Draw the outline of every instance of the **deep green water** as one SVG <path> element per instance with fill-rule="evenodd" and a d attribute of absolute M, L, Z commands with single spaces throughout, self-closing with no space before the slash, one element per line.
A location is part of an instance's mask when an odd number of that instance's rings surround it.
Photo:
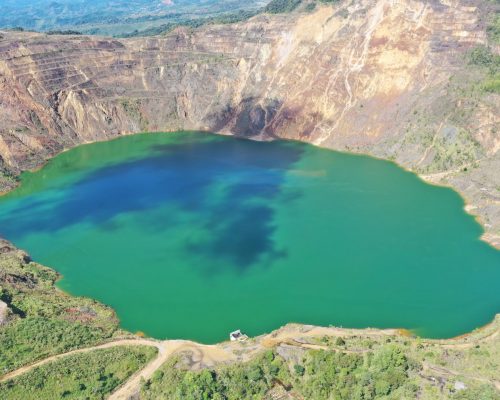
<path fill-rule="evenodd" d="M 90 296 L 115 308 L 124 328 L 160 338 L 188 338 L 210 343 L 226 339 L 229 332 L 239 328 L 254 336 L 291 322 L 352 327 L 405 327 L 427 337 L 452 337 L 489 322 L 500 309 L 500 253 L 480 240 L 481 228 L 463 209 L 463 201 L 453 190 L 429 185 L 390 162 L 325 150 L 294 142 L 261 143 L 206 134 L 180 133 L 136 135 L 108 142 L 82 146 L 57 156 L 38 172 L 22 174 L 22 186 L 0 199 L 0 234 L 29 252 L 36 261 L 54 268 L 65 276 L 58 286 L 72 294 Z"/>

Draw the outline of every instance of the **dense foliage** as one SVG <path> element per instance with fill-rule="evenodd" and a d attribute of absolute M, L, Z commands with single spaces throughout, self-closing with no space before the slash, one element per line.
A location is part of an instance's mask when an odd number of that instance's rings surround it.
<path fill-rule="evenodd" d="M 376 350 L 363 354 L 351 354 L 340 352 L 317 350 L 307 352 L 301 364 L 290 364 L 271 350 L 251 362 L 196 372 L 184 370 L 173 362 L 161 369 L 151 380 L 144 383 L 141 394 L 146 399 L 168 398 L 172 400 L 183 399 L 218 399 L 230 400 L 261 399 L 273 388 L 277 386 L 290 390 L 291 388 L 306 399 L 322 400 L 333 399 L 382 399 L 391 394 L 397 398 L 413 398 L 418 387 L 409 379 L 409 372 L 419 370 L 419 364 L 409 360 L 401 348 L 395 345 L 386 345 Z"/>
<path fill-rule="evenodd" d="M 272 13 L 283 13 L 292 11 L 298 7 L 301 3 L 301 0 L 271 0 L 265 8 L 265 12 Z"/>
<path fill-rule="evenodd" d="M 46 33 L 49 35 L 81 35 L 82 33 L 78 31 L 74 30 L 51 30 Z"/>
<path fill-rule="evenodd" d="M 6 400 L 23 400 L 68 399 L 102 399 L 135 372 L 144 366 L 156 354 L 156 349 L 148 346 L 138 346 L 122 347 L 118 346 L 114 348 L 99 350 L 72 355 L 36 368 L 17 378 L 0 384 L 0 398 Z"/>
<path fill-rule="evenodd" d="M 326 399 L 379 399 L 391 394 L 397 394 L 397 398 L 413 398 L 417 389 L 409 378 L 408 372 L 418 370 L 418 364 L 410 361 L 401 348 L 395 345 L 386 345 L 375 351 L 362 354 L 349 354 L 338 352 L 315 351 L 308 353 L 304 363 L 305 372 L 302 378 L 296 380 L 295 384 L 304 397 L 319 400 Z"/>
<path fill-rule="evenodd" d="M 24 253 L 14 250 L 6 242 L 0 241 L 0 300 L 8 305 L 9 316 L 0 327 L 0 374 L 4 373 L 52 354 L 56 354 L 80 347 L 92 345 L 111 337 L 117 331 L 118 321 L 112 310 L 91 299 L 69 296 L 56 289 L 54 284 L 58 276 L 55 271 L 32 262 Z"/>
<path fill-rule="evenodd" d="M 165 34 L 181 26 L 192 28 L 197 28 L 205 25 L 216 24 L 230 24 L 246 20 L 258 14 L 258 11 L 239 10 L 241 11 L 211 17 L 192 19 L 186 19 L 168 23 L 142 30 L 135 30 L 132 32 L 120 36 L 125 37 L 151 36 Z"/>
<path fill-rule="evenodd" d="M 271 0 L 268 4 L 264 9 L 264 12 L 273 13 L 275 14 L 280 13 L 285 13 L 290 12 L 296 9 L 302 2 L 302 0 Z M 315 8 L 316 2 L 311 2 L 304 7 L 305 11 L 311 11 Z M 318 2 L 327 4 L 336 3 L 341 0 L 317 0 Z"/>
<path fill-rule="evenodd" d="M 200 372 L 188 371 L 176 365 L 177 360 L 172 360 L 155 373 L 152 379 L 143 384 L 141 395 L 144 399 L 154 399 L 163 398 L 171 400 L 197 399 L 232 400 L 259 399 L 272 387 L 277 379 L 288 381 L 291 377 L 284 361 L 273 353 L 269 351 L 248 363 L 237 364 L 213 370 L 206 369 Z"/>

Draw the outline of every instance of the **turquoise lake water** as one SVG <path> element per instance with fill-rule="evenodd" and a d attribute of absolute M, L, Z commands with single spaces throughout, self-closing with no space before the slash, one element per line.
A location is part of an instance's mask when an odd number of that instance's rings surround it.
<path fill-rule="evenodd" d="M 268 332 L 288 322 L 351 327 L 407 328 L 426 337 L 449 337 L 465 333 L 490 321 L 500 309 L 500 252 L 479 240 L 482 230 L 473 218 L 463 211 L 463 199 L 450 189 L 425 184 L 418 177 L 387 161 L 335 152 L 296 142 L 263 143 L 207 134 L 182 132 L 169 134 L 143 134 L 79 147 L 55 157 L 40 171 L 22 174 L 22 186 L 0 199 L 0 234 L 31 254 L 36 261 L 54 268 L 65 276 L 57 285 L 71 294 L 93 297 L 115 308 L 123 328 L 159 338 L 187 338 L 209 343 L 227 339 L 229 332 L 239 328 L 252 335 Z"/>

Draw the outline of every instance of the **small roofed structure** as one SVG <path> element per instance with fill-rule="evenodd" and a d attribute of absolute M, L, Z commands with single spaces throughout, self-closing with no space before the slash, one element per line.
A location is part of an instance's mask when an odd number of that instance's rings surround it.
<path fill-rule="evenodd" d="M 238 330 L 231 332 L 229 336 L 231 341 L 244 341 L 248 339 L 248 336 L 245 334 L 241 332 L 242 331 L 238 329 Z"/>

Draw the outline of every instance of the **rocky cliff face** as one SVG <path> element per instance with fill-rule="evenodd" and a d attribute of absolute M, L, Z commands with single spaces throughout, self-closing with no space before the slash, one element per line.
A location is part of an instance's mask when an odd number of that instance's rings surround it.
<path fill-rule="evenodd" d="M 394 160 L 436 182 L 450 184 L 462 193 L 486 227 L 486 239 L 500 246 L 500 172 L 499 95 L 481 93 L 476 88 L 484 73 L 476 67 L 468 67 L 466 59 L 471 49 L 487 42 L 484 23 L 492 3 L 475 1 L 360 0 L 333 6 L 321 6 L 311 13 L 299 12 L 287 15 L 260 15 L 246 22 L 233 25 L 207 26 L 197 30 L 179 29 L 166 36 L 124 40 L 93 37 L 46 36 L 42 34 L 4 32 L 0 41 L 0 167 L 4 171 L 3 185 L 10 185 L 9 175 L 41 165 L 45 160 L 64 149 L 83 143 L 143 131 L 199 129 L 261 139 L 278 137 L 302 140 L 330 148 L 365 153 Z"/>

